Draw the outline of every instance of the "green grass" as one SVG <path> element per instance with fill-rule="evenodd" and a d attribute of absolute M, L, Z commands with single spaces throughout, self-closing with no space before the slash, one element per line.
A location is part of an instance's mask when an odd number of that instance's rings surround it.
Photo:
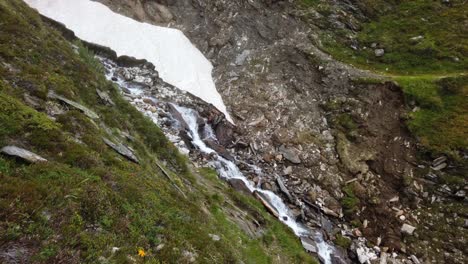
<path fill-rule="evenodd" d="M 268 214 L 259 202 L 235 192 L 218 180 L 213 170 L 204 169 L 199 172 L 193 171 L 188 162 L 166 138 L 160 129 L 122 98 L 116 88 L 104 78 L 100 64 L 93 58 L 93 54 L 77 41 L 78 55 L 60 34 L 41 21 L 37 13 L 18 0 L 0 1 L 0 146 L 14 144 L 32 151 L 48 159 L 47 163 L 31 164 L 0 154 L 0 250 L 12 246 L 25 249 L 29 261 L 37 263 L 95 263 L 106 260 L 112 263 L 128 263 L 131 256 L 138 263 L 162 263 L 183 262 L 183 251 L 197 253 L 197 263 L 311 263 L 315 260 L 305 252 L 291 230 Z M 59 103 L 48 100 L 46 96 L 50 90 L 90 108 L 100 116 L 99 120 L 91 120 L 78 110 L 69 109 L 52 119 L 45 112 L 52 105 L 59 107 Z M 250 238 L 229 216 L 232 204 L 248 212 L 249 217 L 261 218 L 261 229 L 266 232 L 256 238 Z M 126 160 L 102 142 L 103 136 L 120 141 L 133 148 L 141 161 L 138 165 Z M 96 93 L 97 88 L 108 93 L 117 106 L 111 107 L 101 103 Z M 156 163 L 164 164 L 171 177 L 171 181 L 162 175 Z M 136 251 L 141 248 L 148 254 L 145 259 L 138 257 Z M 211 187 L 204 187 L 198 183 L 201 178 L 211 182 Z M 213 241 L 207 234 L 217 234 L 223 238 L 219 241 Z M 131 141 L 120 135 L 123 130 L 135 138 Z M 25 94 L 36 103 L 26 103 Z M 155 250 L 160 243 L 165 245 L 160 251 Z M 119 247 L 119 251 L 112 253 L 112 247 Z"/>
<path fill-rule="evenodd" d="M 468 15 L 468 9 L 462 0 L 450 1 L 451 5 L 444 5 L 442 1 L 422 0 L 404 1 L 397 3 L 377 1 L 358 1 L 357 5 L 370 17 L 370 21 L 360 23 L 361 29 L 356 37 L 361 48 L 357 50 L 350 49 L 347 39 L 348 33 L 344 30 L 330 30 L 326 29 L 322 37 L 324 49 L 338 59 L 368 69 L 401 74 L 441 73 L 462 72 L 467 70 L 468 64 L 467 56 L 468 50 L 467 29 L 462 26 Z M 385 55 L 381 57 L 376 57 L 371 46 L 374 42 L 380 48 L 385 49 Z M 422 36 L 422 39 L 416 40 L 412 38 Z"/>
<path fill-rule="evenodd" d="M 341 203 L 345 214 L 352 215 L 359 209 L 358 207 L 360 203 L 360 201 L 358 197 L 354 194 L 354 190 L 352 185 L 348 185 L 344 187 L 343 187 L 342 191 L 343 191 L 345 195 L 344 196 L 341 200 Z"/>
<path fill-rule="evenodd" d="M 408 126 L 412 133 L 416 136 L 423 147 L 434 154 L 447 154 L 452 157 L 459 160 L 461 159 L 460 151 L 468 147 L 468 140 L 466 136 L 468 133 L 468 101 L 466 100 L 468 93 L 468 79 L 466 76 L 450 77 L 440 79 L 432 77 L 426 77 L 399 77 L 395 79 L 402 88 L 409 103 L 413 103 L 420 108 L 409 113 Z"/>

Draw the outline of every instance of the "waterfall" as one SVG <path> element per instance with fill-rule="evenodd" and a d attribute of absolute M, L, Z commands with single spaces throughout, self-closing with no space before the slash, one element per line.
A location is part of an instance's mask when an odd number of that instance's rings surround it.
<path fill-rule="evenodd" d="M 190 140 L 194 147 L 198 148 L 201 152 L 215 156 L 212 164 L 216 169 L 220 178 L 227 180 L 232 179 L 236 179 L 241 180 L 250 191 L 250 192 L 259 194 L 272 208 L 277 214 L 277 218 L 283 223 L 293 230 L 294 234 L 299 237 L 303 245 L 306 250 L 316 252 L 324 264 L 332 264 L 331 254 L 335 252 L 335 248 L 325 241 L 321 232 L 316 230 L 312 230 L 306 226 L 296 221 L 288 207 L 278 195 L 270 191 L 261 189 L 260 186 L 256 186 L 246 178 L 235 163 L 224 158 L 211 148 L 207 146 L 199 132 L 199 117 L 198 112 L 193 109 L 181 106 L 171 103 L 171 104 L 180 114 L 188 129 Z M 99 58 L 102 62 L 107 70 L 106 77 L 109 80 L 113 80 L 120 87 L 130 91 L 133 96 L 144 96 L 144 89 L 131 87 L 131 83 L 124 81 L 116 72 L 116 65 L 112 62 L 103 58 Z M 154 123 L 161 126 L 160 120 L 155 113 L 146 110 L 139 105 L 143 99 L 134 99 L 133 103 L 137 109 L 152 119 Z M 206 138 L 216 140 L 216 137 L 212 129 L 209 125 L 205 125 L 203 133 Z M 254 170 L 258 175 L 262 174 L 261 169 L 254 165 L 243 163 Z M 168 137 L 171 138 L 177 137 L 163 129 Z M 182 151 L 188 154 L 188 152 Z"/>
<path fill-rule="evenodd" d="M 217 155 L 214 164 L 220 176 L 225 179 L 237 179 L 242 180 L 251 192 L 257 192 L 262 194 L 262 197 L 266 198 L 271 206 L 278 212 L 278 219 L 289 227 L 294 231 L 295 235 L 302 239 L 304 237 L 311 236 L 314 238 L 317 248 L 317 253 L 325 264 L 331 263 L 331 254 L 333 250 L 333 247 L 324 241 L 323 236 L 320 232 L 313 232 L 303 225 L 295 221 L 288 207 L 279 196 L 272 192 L 255 186 L 248 180 L 234 163 L 218 155 Z M 213 149 L 210 148 L 202 141 L 198 131 L 197 112 L 191 109 L 173 104 L 173 105 L 182 116 L 189 128 L 192 139 L 192 143 L 202 152 L 207 154 L 216 153 Z"/>

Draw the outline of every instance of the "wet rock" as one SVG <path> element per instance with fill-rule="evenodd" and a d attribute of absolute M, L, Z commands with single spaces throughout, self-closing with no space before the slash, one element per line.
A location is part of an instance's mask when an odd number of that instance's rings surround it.
<path fill-rule="evenodd" d="M 295 164 L 300 164 L 301 162 L 301 161 L 298 154 L 296 153 L 294 149 L 283 147 L 285 146 L 281 146 L 279 149 L 279 151 L 285 159 Z"/>
<path fill-rule="evenodd" d="M 317 247 L 315 241 L 308 237 L 301 237 L 301 242 L 305 250 L 311 253 L 317 253 Z"/>
<path fill-rule="evenodd" d="M 228 122 L 224 120 L 224 121 L 217 124 L 214 130 L 215 130 L 215 134 L 218 141 L 221 145 L 226 147 L 232 144 L 233 140 L 233 127 Z"/>
<path fill-rule="evenodd" d="M 251 193 L 250 189 L 249 189 L 244 181 L 240 179 L 234 178 L 232 178 L 228 180 L 228 182 L 234 189 L 243 193 L 247 195 L 251 195 Z"/>
<path fill-rule="evenodd" d="M 222 146 L 217 143 L 213 140 L 209 139 L 203 140 L 203 142 L 210 148 L 214 150 L 220 155 L 224 158 L 231 161 L 234 161 L 234 159 L 232 155 Z"/>
<path fill-rule="evenodd" d="M 416 227 L 410 225 L 405 223 L 406 224 L 403 224 L 401 228 L 401 232 L 405 234 L 412 235 L 414 232 L 416 228 Z"/>
<path fill-rule="evenodd" d="M 15 146 L 5 146 L 0 150 L 0 154 L 1 153 L 11 156 L 17 157 L 29 162 L 32 163 L 47 162 L 47 160 L 40 156 L 36 154 L 25 149 L 20 148 Z"/>
<path fill-rule="evenodd" d="M 278 186 L 282 192 L 286 195 L 290 202 L 294 202 L 293 198 L 285 185 L 281 177 L 277 177 L 276 180 L 276 181 L 278 185 Z"/>
<path fill-rule="evenodd" d="M 136 155 L 133 153 L 134 152 L 124 145 L 120 143 L 116 144 L 106 138 L 102 138 L 106 145 L 107 145 L 123 156 L 129 160 L 138 164 L 139 162 L 138 157 L 137 159 Z"/>
<path fill-rule="evenodd" d="M 178 122 L 180 126 L 180 130 L 189 130 L 189 126 L 188 125 L 185 121 L 182 115 L 173 104 L 169 103 L 167 105 L 169 112 L 172 116 Z"/>
<path fill-rule="evenodd" d="M 256 191 L 254 191 L 254 196 L 261 201 L 261 202 L 265 207 L 268 211 L 276 217 L 279 217 L 279 213 L 272 204 L 270 204 L 269 200 L 266 195 L 260 192 Z"/>
<path fill-rule="evenodd" d="M 97 114 L 86 107 L 76 102 L 69 100 L 66 98 L 62 96 L 56 94 L 52 91 L 49 91 L 48 95 L 47 96 L 52 99 L 56 99 L 65 103 L 79 110 L 85 114 L 87 116 L 92 119 L 98 119 L 99 117 Z"/>

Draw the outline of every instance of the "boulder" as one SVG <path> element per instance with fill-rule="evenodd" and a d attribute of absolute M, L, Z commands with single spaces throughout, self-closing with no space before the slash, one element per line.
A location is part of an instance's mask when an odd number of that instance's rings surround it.
<path fill-rule="evenodd" d="M 232 186 L 232 188 L 247 195 L 251 195 L 251 193 L 250 189 L 249 189 L 244 181 L 240 179 L 234 178 L 230 178 L 232 179 L 228 179 L 228 183 Z"/>
<path fill-rule="evenodd" d="M 279 151 L 285 159 L 293 163 L 294 164 L 300 164 L 301 162 L 299 155 L 298 155 L 294 149 L 283 147 L 285 146 L 280 146 Z"/>
<path fill-rule="evenodd" d="M 28 162 L 32 163 L 47 162 L 47 160 L 40 156 L 36 154 L 25 149 L 20 148 L 15 146 L 4 146 L 0 151 L 2 153 L 11 156 L 17 157 L 22 159 Z"/>

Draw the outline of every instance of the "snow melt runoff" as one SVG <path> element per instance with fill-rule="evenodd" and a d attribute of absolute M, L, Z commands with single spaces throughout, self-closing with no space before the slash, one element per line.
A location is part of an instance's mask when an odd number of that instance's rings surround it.
<path fill-rule="evenodd" d="M 145 59 L 154 64 L 161 78 L 166 82 L 192 94 L 213 105 L 224 114 L 228 120 L 233 122 L 226 109 L 221 96 L 217 91 L 211 74 L 213 66 L 180 30 L 156 26 L 139 22 L 114 12 L 102 4 L 88 0 L 24 0 L 27 4 L 36 9 L 43 15 L 61 23 L 74 32 L 77 37 L 85 41 L 108 47 L 115 51 L 118 56 L 126 55 L 140 59 Z"/>

